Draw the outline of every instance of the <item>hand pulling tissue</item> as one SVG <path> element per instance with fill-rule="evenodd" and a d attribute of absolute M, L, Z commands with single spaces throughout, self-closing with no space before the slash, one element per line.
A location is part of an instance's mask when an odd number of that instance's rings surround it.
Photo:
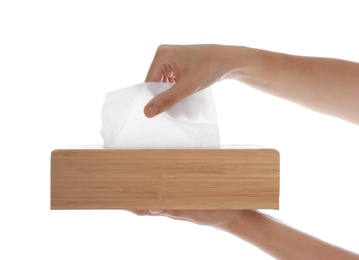
<path fill-rule="evenodd" d="M 219 130 L 214 98 L 210 87 L 204 90 L 196 93 L 178 102 L 168 110 L 152 118 L 147 118 L 143 112 L 144 107 L 153 97 L 170 88 L 174 84 L 170 83 L 159 83 L 152 82 L 148 83 L 144 83 L 120 89 L 106 94 L 102 110 L 102 124 L 101 135 L 104 141 L 104 147 L 113 148 L 204 148 L 218 148 L 220 144 Z"/>

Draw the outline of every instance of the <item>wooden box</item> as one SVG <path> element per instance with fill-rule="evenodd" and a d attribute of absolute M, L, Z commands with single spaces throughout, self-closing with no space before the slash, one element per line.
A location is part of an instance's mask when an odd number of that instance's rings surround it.
<path fill-rule="evenodd" d="M 126 209 L 130 210 L 159 209 L 197 209 L 279 209 L 279 154 L 275 149 L 239 147 L 208 149 L 110 149 L 99 147 L 92 148 L 78 148 L 54 150 L 51 155 L 51 209 Z"/>

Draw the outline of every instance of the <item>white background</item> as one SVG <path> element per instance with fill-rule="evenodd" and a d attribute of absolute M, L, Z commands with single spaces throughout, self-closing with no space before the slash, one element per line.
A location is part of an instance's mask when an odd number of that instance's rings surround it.
<path fill-rule="evenodd" d="M 0 259 L 269 259 L 267 255 L 239 239 L 211 228 L 159 217 L 140 217 L 124 211 L 50 211 L 50 154 L 52 150 L 67 144 L 101 144 L 100 131 L 100 112 L 104 95 L 108 91 L 142 82 L 158 45 L 164 43 L 178 44 L 211 43 L 241 45 L 301 55 L 325 56 L 359 61 L 358 13 L 356 1 L 197 1 L 193 0 L 169 1 L 77 1 L 30 1 L 2 0 L 0 4 L 0 116 L 1 123 L 0 148 L 0 212 Z M 297 228 L 334 244 L 359 252 L 358 173 L 359 127 L 335 118 L 322 115 L 257 91 L 233 81 L 225 81 L 214 86 L 223 143 L 250 143 L 276 148 L 281 152 L 281 187 L 280 210 L 265 212 Z"/>

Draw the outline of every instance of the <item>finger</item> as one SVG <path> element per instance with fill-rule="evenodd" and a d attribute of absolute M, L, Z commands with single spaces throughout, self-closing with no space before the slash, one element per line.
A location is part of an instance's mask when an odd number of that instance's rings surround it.
<path fill-rule="evenodd" d="M 150 210 L 150 213 L 154 215 L 157 215 L 169 217 L 173 219 L 180 220 L 189 221 L 193 221 L 193 216 L 196 214 L 195 211 L 189 210 Z"/>
<path fill-rule="evenodd" d="M 125 210 L 132 213 L 138 216 L 155 216 L 157 215 L 162 216 L 163 210 Z"/>
<path fill-rule="evenodd" d="M 189 219 L 182 216 L 184 214 L 182 214 L 183 212 L 179 210 L 165 210 L 167 211 L 161 210 L 126 210 L 128 211 L 135 214 L 139 216 L 164 216 L 169 217 L 173 219 L 180 220 L 184 220 L 188 221 Z"/>
<path fill-rule="evenodd" d="M 154 57 L 144 82 L 161 82 L 161 80 L 172 77 L 173 74 L 172 67 L 168 61 L 167 56 L 163 51 L 163 47 L 160 46 L 157 50 Z"/>
<path fill-rule="evenodd" d="M 183 221 L 190 222 L 202 225 L 208 225 L 201 222 L 201 219 L 203 219 L 203 215 L 205 215 L 209 213 L 203 211 L 197 210 L 128 210 L 131 212 L 139 216 L 158 216 L 167 217 L 173 219 L 177 221 Z"/>
<path fill-rule="evenodd" d="M 154 215 L 152 214 L 147 210 L 126 210 L 139 216 Z"/>
<path fill-rule="evenodd" d="M 156 60 L 153 60 L 153 61 L 150 67 L 146 77 L 145 80 L 145 82 L 161 82 L 163 77 L 164 75 L 165 77 L 165 73 L 161 67 Z"/>
<path fill-rule="evenodd" d="M 163 72 L 163 74 L 161 82 L 170 83 L 176 83 L 176 78 L 173 72 L 172 71 L 168 73 L 167 72 Z M 164 75 L 168 75 L 169 76 L 164 76 Z"/>
<path fill-rule="evenodd" d="M 176 81 L 176 78 L 174 77 L 170 77 L 169 80 L 170 83 L 174 83 L 175 85 Z"/>
<path fill-rule="evenodd" d="M 168 210 L 166 211 L 162 211 L 164 212 L 160 214 L 164 216 L 165 216 L 178 220 L 186 220 L 186 221 L 190 219 L 186 216 L 186 213 L 189 211 L 183 210 Z"/>
<path fill-rule="evenodd" d="M 144 114 L 148 117 L 150 118 L 155 116 L 165 111 L 182 99 L 192 94 L 189 89 L 191 89 L 185 84 L 187 83 L 176 83 L 174 86 L 158 95 L 148 102 L 144 109 Z"/>

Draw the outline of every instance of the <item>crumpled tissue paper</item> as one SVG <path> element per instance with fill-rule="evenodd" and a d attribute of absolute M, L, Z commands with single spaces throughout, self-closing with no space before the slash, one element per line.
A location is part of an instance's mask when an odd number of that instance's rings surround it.
<path fill-rule="evenodd" d="M 210 88 L 204 90 L 196 93 L 178 102 L 168 110 L 152 118 L 147 118 L 143 112 L 144 107 L 153 97 L 170 88 L 174 84 L 170 83 L 159 83 L 152 82 L 148 83 L 144 83 L 120 89 L 106 94 L 101 114 L 102 122 L 101 135 L 104 141 L 104 147 L 113 148 L 198 148 L 204 147 L 209 148 L 218 148 L 220 145 L 220 140 L 217 116 L 213 94 Z"/>

